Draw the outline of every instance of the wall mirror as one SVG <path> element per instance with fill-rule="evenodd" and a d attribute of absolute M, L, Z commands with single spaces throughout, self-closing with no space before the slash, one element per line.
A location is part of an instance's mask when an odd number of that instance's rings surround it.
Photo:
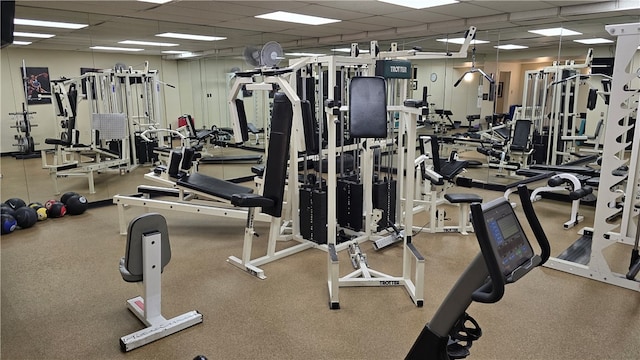
<path fill-rule="evenodd" d="M 16 121 L 9 113 L 22 113 L 22 102 L 28 103 L 27 112 L 33 112 L 31 133 L 34 153 L 46 148 L 45 139 L 61 137 L 63 117 L 59 116 L 52 95 L 42 95 L 43 101 L 29 103 L 24 96 L 23 75 L 20 71 L 24 59 L 27 69 L 47 69 L 49 82 L 63 78 L 72 79 L 91 69 L 113 69 L 120 65 L 140 71 L 146 69 L 157 70 L 158 109 L 155 114 L 160 127 L 176 129 L 184 115 L 191 115 L 197 129 L 216 129 L 220 136 L 206 149 L 212 157 L 253 157 L 264 154 L 265 135 L 268 125 L 270 99 L 267 92 L 241 92 L 248 120 L 257 130 L 242 149 L 224 141 L 231 126 L 227 96 L 234 72 L 253 68 L 250 59 L 255 52 L 246 49 L 259 49 L 273 39 L 268 32 L 200 25 L 202 31 L 222 36 L 241 33 L 244 43 L 228 51 L 217 51 L 215 46 L 193 58 L 176 54 L 164 54 L 162 48 L 141 55 L 87 50 L 90 46 L 115 45 L 105 33 L 123 38 L 142 29 L 152 33 L 179 32 L 181 24 L 166 19 L 154 20 L 125 16 L 99 14 L 79 5 L 75 9 L 59 10 L 34 6 L 19 1 L 16 11 L 16 17 L 52 17 L 73 22 L 91 24 L 85 29 L 77 30 L 72 33 L 83 44 L 71 52 L 63 42 L 50 42 L 47 49 L 10 46 L 0 52 L 2 64 L 2 112 L 1 151 L 3 155 L 16 151 L 20 133 L 15 129 Z M 466 59 L 446 59 L 417 61 L 412 65 L 417 69 L 411 95 L 415 98 L 425 97 L 434 110 L 448 110 L 453 127 L 487 129 L 488 120 L 510 112 L 512 106 L 523 103 L 525 88 L 529 101 L 541 90 L 534 90 L 532 81 L 524 82 L 528 72 L 534 72 L 555 62 L 584 61 L 588 48 L 593 47 L 593 57 L 608 58 L 614 55 L 615 43 L 592 45 L 576 43 L 570 36 L 539 37 L 517 27 L 503 27 L 497 22 L 490 24 L 479 24 L 476 39 L 490 42 L 473 44 Z M 49 172 L 42 168 L 41 159 L 3 156 L 1 160 L 3 201 L 10 197 L 20 197 L 28 201 L 45 201 L 55 196 Z M 135 193 L 137 185 L 145 182 L 144 175 L 151 167 L 143 165 L 124 173 L 95 174 L 95 193 L 90 195 L 86 177 L 65 177 L 57 179 L 60 192 L 75 191 L 84 194 L 92 201 L 109 200 L 118 193 Z M 456 23 L 438 34 L 430 33 L 426 27 L 405 28 L 405 33 L 383 31 L 371 32 L 376 38 L 357 42 L 363 50 L 368 50 L 369 40 L 377 40 L 382 48 L 387 49 L 395 42 L 400 49 L 420 48 L 425 51 L 454 51 L 460 46 L 436 40 L 461 37 L 466 27 Z M 640 21 L 638 13 L 629 12 L 605 18 L 585 17 L 574 20 L 570 18 L 543 27 L 559 26 L 589 34 L 589 27 Z M 299 52 L 321 54 L 343 54 L 341 49 L 351 46 L 349 41 L 329 41 L 325 36 L 323 43 L 305 41 L 298 34 L 288 34 L 285 39 L 301 43 L 294 49 L 283 48 L 284 52 Z M 250 160 L 238 163 L 224 162 L 200 166 L 202 171 L 227 179 L 250 176 L 250 168 L 260 161 Z M 78 126 L 80 142 L 91 139 L 89 100 L 82 97 L 78 102 Z M 127 96 L 139 117 L 148 116 L 146 97 L 139 83 L 130 79 L 133 92 Z M 599 101 L 593 110 L 586 111 L 585 133 L 593 133 L 607 108 Z M 597 80 L 578 82 L 580 93 L 577 106 L 586 108 L 588 90 L 602 85 Z M 492 86 L 478 77 L 479 73 L 455 86 L 455 82 L 472 67 L 479 69 L 496 79 Z M 496 49 L 500 45 L 529 45 L 528 49 Z M 481 178 L 488 180 L 496 176 L 490 169 L 482 169 Z M 300 55 L 284 55 L 283 64 Z M 548 105 L 544 106 L 538 114 L 548 113 Z M 353 33 L 354 29 L 344 29 L 345 33 Z M 99 90 L 106 93 L 110 91 L 109 87 Z M 441 117 L 434 111 L 430 116 Z M 545 126 L 542 118 L 538 126 Z M 192 50 L 187 46 L 179 50 Z"/>

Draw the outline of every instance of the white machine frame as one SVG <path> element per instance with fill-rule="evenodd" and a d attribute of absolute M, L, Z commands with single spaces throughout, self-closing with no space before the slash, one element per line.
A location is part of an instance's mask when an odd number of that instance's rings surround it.
<path fill-rule="evenodd" d="M 371 197 L 366 195 L 371 193 L 371 184 L 364 182 L 364 195 L 365 230 L 361 235 L 350 241 L 337 245 L 337 211 L 336 207 L 337 185 L 337 167 L 335 161 L 328 161 L 327 186 L 328 210 L 327 218 L 328 258 L 328 275 L 329 305 L 331 309 L 340 309 L 339 287 L 363 286 L 376 287 L 403 286 L 416 306 L 422 306 L 424 301 L 424 259 L 411 242 L 412 235 L 409 231 L 413 229 L 413 208 L 415 171 L 414 160 L 416 156 L 414 146 L 405 146 L 400 140 L 397 151 L 399 160 L 398 174 L 404 174 L 404 181 L 399 177 L 397 193 L 401 199 L 398 214 L 401 224 L 406 230 L 400 233 L 403 244 L 403 270 L 401 276 L 393 276 L 371 269 L 366 260 L 366 256 L 361 252 L 359 244 L 365 241 L 375 241 L 390 237 L 395 238 L 398 234 L 384 236 L 373 234 L 373 226 L 377 212 L 373 211 Z M 318 57 L 313 61 L 317 64 L 328 64 L 328 89 L 333 89 L 337 83 L 335 70 L 339 66 L 362 65 L 363 75 L 375 73 L 375 59 L 419 59 L 466 58 L 468 46 L 475 35 L 476 27 L 470 27 L 460 51 L 456 53 L 423 53 L 415 50 L 401 51 L 393 51 L 376 53 L 377 43 L 372 41 L 369 56 L 362 59 L 350 57 Z M 400 139 L 405 134 L 407 144 L 415 144 L 417 121 L 423 114 L 422 109 L 393 105 L 396 99 L 392 97 L 392 103 L 387 106 L 387 111 L 397 111 L 401 113 L 398 126 L 398 135 Z M 372 142 L 370 138 L 362 152 L 362 179 L 373 179 L 373 154 L 371 147 Z M 347 111 L 347 107 L 338 108 L 326 107 L 328 129 L 327 135 L 328 139 L 336 139 L 337 123 L 341 111 Z M 341 249 L 350 248 L 352 264 L 358 269 L 341 278 L 337 252 Z M 326 153 L 331 160 L 339 153 L 336 141 L 329 141 Z M 398 85 L 400 89 L 408 89 L 407 79 L 401 79 Z M 405 164 L 405 157 L 410 161 L 411 165 Z M 416 273 L 411 274 L 412 264 Z"/>
<path fill-rule="evenodd" d="M 634 126 L 628 124 L 629 116 L 634 112 L 638 113 L 638 100 L 640 96 L 638 90 L 630 91 L 626 88 L 635 79 L 634 84 L 638 84 L 638 69 L 632 69 L 634 57 L 640 44 L 640 23 L 631 23 L 627 24 L 608 25 L 604 28 L 613 36 L 617 36 L 617 40 L 610 101 L 607 117 L 605 142 L 603 148 L 601 172 L 591 247 L 591 255 L 589 263 L 584 265 L 551 257 L 545 266 L 577 275 L 640 292 L 640 282 L 626 279 L 625 275 L 613 272 L 603 252 L 606 248 L 616 243 L 632 245 L 637 231 L 635 219 L 640 215 L 637 206 L 640 202 L 640 127 L 637 122 Z M 620 222 L 613 225 L 606 220 L 619 213 L 620 209 L 609 205 L 620 202 L 625 193 Z M 613 171 L 624 165 L 628 166 L 628 176 L 614 176 Z M 634 127 L 634 137 L 632 143 L 625 141 L 627 131 Z M 625 147 L 632 145 L 630 156 L 625 156 Z M 625 192 L 615 190 L 624 186 Z M 620 142 L 616 141 L 619 137 L 624 140 Z"/>

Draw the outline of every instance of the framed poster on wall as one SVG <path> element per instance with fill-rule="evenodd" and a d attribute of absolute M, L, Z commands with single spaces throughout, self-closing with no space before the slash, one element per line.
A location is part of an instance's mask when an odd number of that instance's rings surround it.
<path fill-rule="evenodd" d="M 42 104 L 51 104 L 51 89 L 48 68 L 46 67 L 25 67 L 27 68 L 20 67 L 21 76 L 24 76 L 25 87 L 27 102 L 29 105 Z"/>

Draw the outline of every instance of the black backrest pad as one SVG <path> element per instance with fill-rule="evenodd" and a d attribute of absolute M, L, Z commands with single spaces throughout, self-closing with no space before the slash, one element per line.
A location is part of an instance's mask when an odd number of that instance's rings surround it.
<path fill-rule="evenodd" d="M 357 138 L 387 138 L 387 132 L 386 86 L 385 79 L 381 77 L 355 77 L 350 80 L 349 89 L 349 104 L 350 136 Z"/>
<path fill-rule="evenodd" d="M 430 141 L 432 153 L 431 154 L 433 158 L 433 161 L 434 171 L 439 174 L 442 174 L 439 153 L 439 147 L 438 140 L 437 136 L 433 135 L 431 135 L 431 141 Z"/>
<path fill-rule="evenodd" d="M 147 213 L 136 218 L 131 221 L 128 226 L 125 262 L 126 269 L 133 275 L 143 275 L 143 262 L 142 239 L 142 235 L 158 231 L 161 235 L 161 270 L 169 263 L 171 256 L 171 252 L 169 240 L 168 231 L 166 220 L 163 216 L 157 213 Z"/>
<path fill-rule="evenodd" d="M 517 120 L 515 126 L 513 138 L 512 147 L 524 149 L 528 146 L 529 136 L 530 131 L 532 124 L 531 120 Z"/>
<path fill-rule="evenodd" d="M 319 150 L 318 145 L 318 137 L 316 133 L 316 126 L 313 115 L 311 104 L 308 100 L 302 100 L 301 102 L 304 134 L 306 151 L 307 155 L 314 155 L 318 154 Z"/>
<path fill-rule="evenodd" d="M 279 92 L 274 95 L 274 102 L 271 123 L 271 128 L 264 179 L 263 196 L 274 200 L 274 208 L 262 208 L 262 212 L 275 217 L 280 217 L 282 212 L 282 204 L 287 173 L 287 166 L 289 146 L 292 125 L 293 113 L 292 104 L 284 93 Z"/>
<path fill-rule="evenodd" d="M 238 115 L 239 123 L 243 142 L 244 141 L 248 141 L 249 139 L 248 127 L 246 114 L 244 106 L 244 103 L 242 99 L 235 99 L 235 103 Z"/>
<path fill-rule="evenodd" d="M 68 98 L 71 109 L 72 115 L 74 117 L 76 117 L 77 113 L 77 109 L 78 93 L 75 84 L 72 84 L 68 93 Z"/>

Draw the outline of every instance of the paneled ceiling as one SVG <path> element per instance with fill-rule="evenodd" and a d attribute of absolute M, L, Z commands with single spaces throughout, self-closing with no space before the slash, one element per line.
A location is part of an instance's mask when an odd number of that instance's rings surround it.
<path fill-rule="evenodd" d="M 160 41 L 179 43 L 178 47 L 164 48 L 145 46 L 142 54 L 159 55 L 161 50 L 181 50 L 194 52 L 206 56 L 240 56 L 247 45 L 259 46 L 269 41 L 279 42 L 286 52 L 306 52 L 327 53 L 333 47 L 346 47 L 357 41 L 365 50 L 371 40 L 378 40 L 382 48 L 396 41 L 401 49 L 419 46 L 425 51 L 445 51 L 447 45 L 434 39 L 445 37 L 461 37 L 470 25 L 478 28 L 476 39 L 489 40 L 489 44 L 477 45 L 477 53 L 495 52 L 494 46 L 500 44 L 513 44 L 530 46 L 529 51 L 558 50 L 559 37 L 540 37 L 527 30 L 560 26 L 581 32 L 584 35 L 563 38 L 562 47 L 587 46 L 573 42 L 573 38 L 592 38 L 599 37 L 615 40 L 604 29 L 605 25 L 640 22 L 640 0 L 594 1 L 493 1 L 461 0 L 456 4 L 417 10 L 372 0 L 347 1 L 202 1 L 175 0 L 162 5 L 137 1 L 16 1 L 16 18 L 89 23 L 88 27 L 77 30 L 67 30 L 16 25 L 15 31 L 44 32 L 57 35 L 48 39 L 28 39 L 34 42 L 26 48 L 73 51 L 91 51 L 90 46 L 122 46 L 118 41 L 127 40 Z M 338 23 L 314 26 L 259 19 L 253 16 L 278 10 L 339 19 Z M 176 32 L 228 37 L 226 40 L 212 42 L 161 38 L 154 35 L 163 32 Z"/>

